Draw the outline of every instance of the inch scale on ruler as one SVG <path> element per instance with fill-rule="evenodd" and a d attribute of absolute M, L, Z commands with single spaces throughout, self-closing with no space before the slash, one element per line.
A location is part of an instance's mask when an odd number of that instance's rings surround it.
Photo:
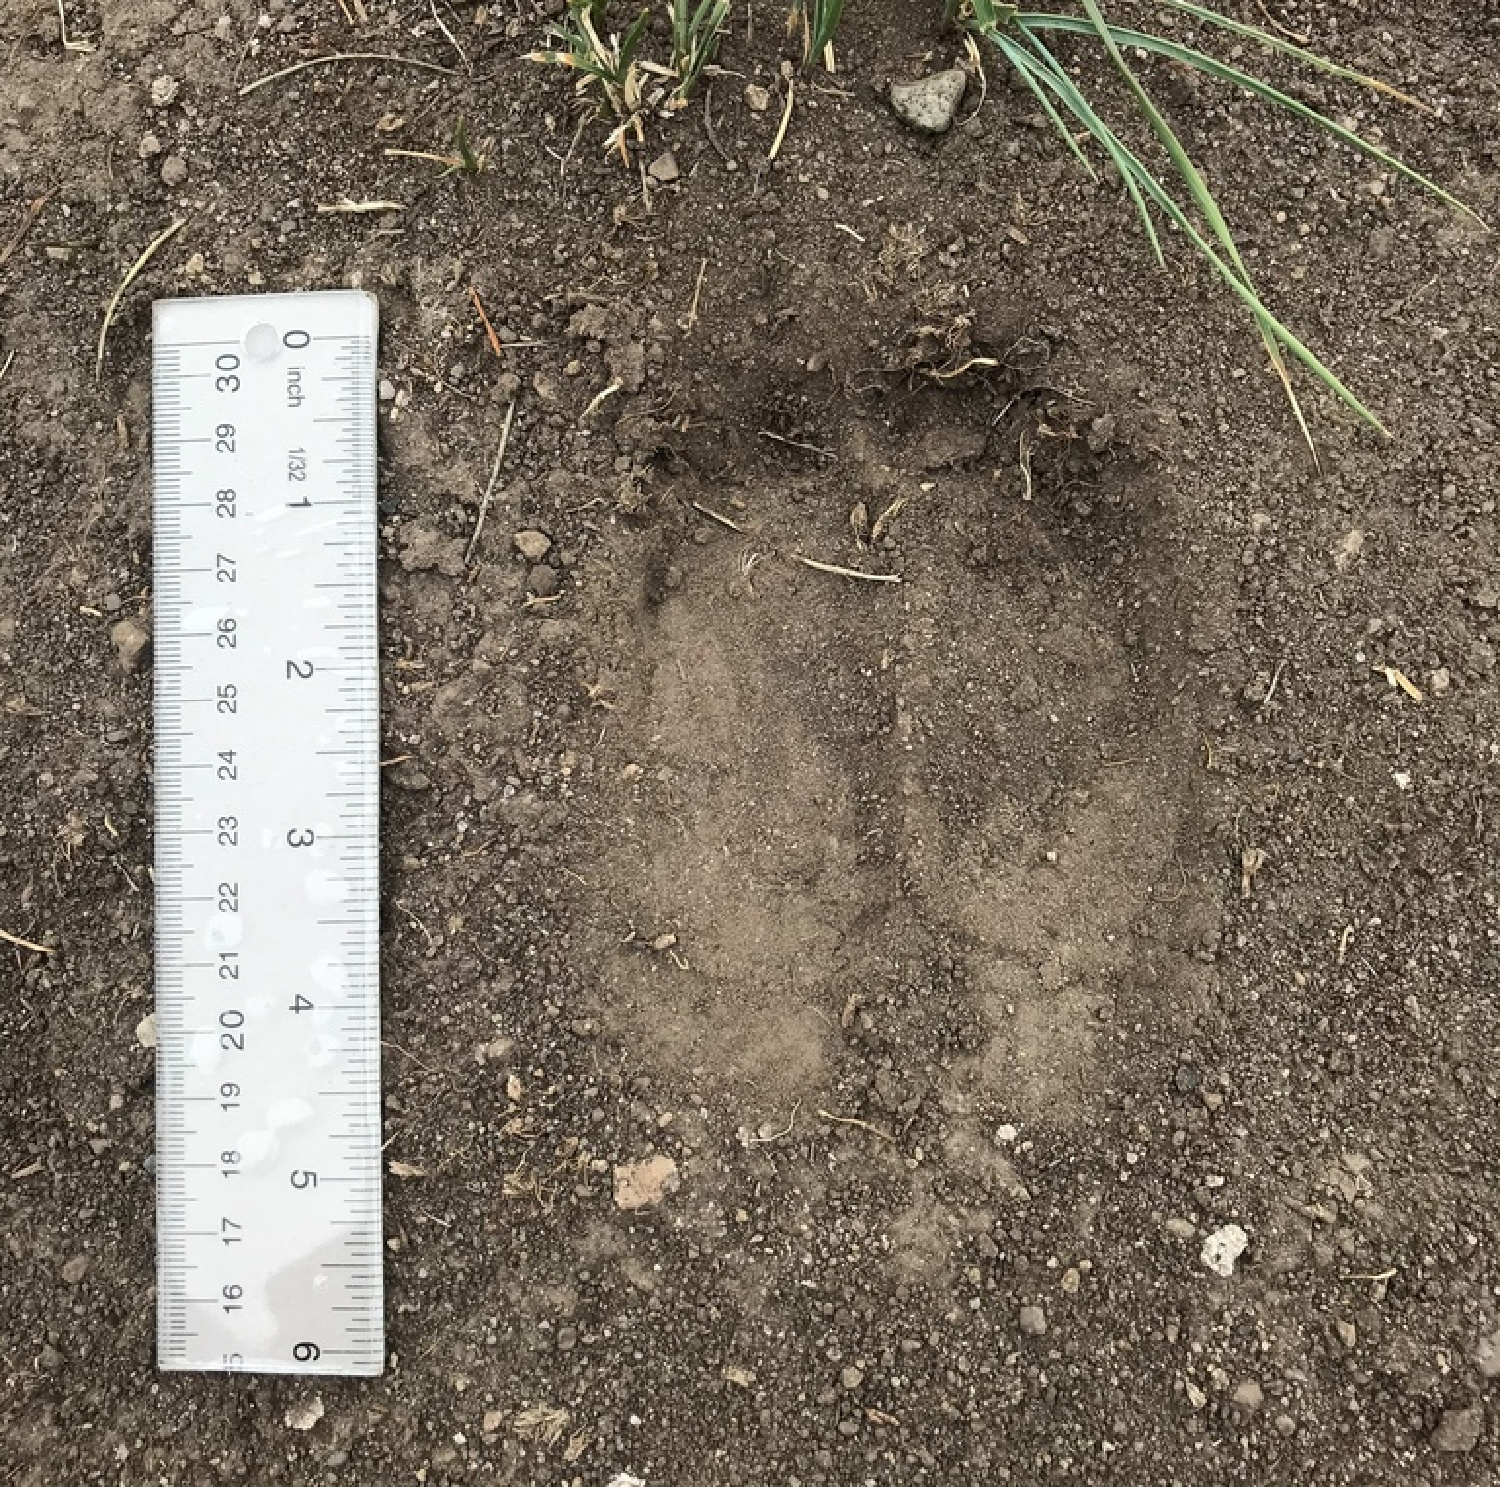
<path fill-rule="evenodd" d="M 158 1364 L 166 1369 L 377 1375 L 384 1363 L 380 1143 L 378 940 L 378 696 L 376 640 L 376 300 L 360 292 L 158 301 L 153 322 L 158 1302 Z"/>

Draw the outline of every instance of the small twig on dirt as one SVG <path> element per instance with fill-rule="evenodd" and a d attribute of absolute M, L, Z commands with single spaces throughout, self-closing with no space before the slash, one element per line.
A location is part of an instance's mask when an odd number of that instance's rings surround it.
<path fill-rule="evenodd" d="M 1303 46 L 1311 45 L 1311 37 L 1284 25 L 1276 20 L 1262 0 L 1256 0 L 1257 8 L 1269 26 L 1285 37 Z"/>
<path fill-rule="evenodd" d="M 15 231 L 0 250 L 0 268 L 4 267 L 17 250 L 38 219 L 42 211 L 56 191 L 50 191 L 28 203 L 21 222 Z"/>
<path fill-rule="evenodd" d="M 869 543 L 873 546 L 879 544 L 888 532 L 890 527 L 903 510 L 907 502 L 907 498 L 902 496 L 894 499 L 876 518 L 870 530 Z"/>
<path fill-rule="evenodd" d="M 793 439 L 780 435 L 768 430 L 758 430 L 758 436 L 778 443 L 810 452 L 829 459 L 837 459 L 836 454 L 831 450 L 805 442 Z"/>
<path fill-rule="evenodd" d="M 412 158 L 443 165 L 456 170 L 461 164 L 457 156 L 443 155 L 434 152 L 414 150 L 396 147 L 386 147 L 382 153 L 388 158 Z"/>
<path fill-rule="evenodd" d="M 1287 663 L 1284 658 L 1274 667 L 1273 676 L 1265 697 L 1260 704 L 1261 708 L 1268 706 L 1276 691 Z"/>
<path fill-rule="evenodd" d="M 961 121 L 959 127 L 971 125 L 977 119 L 987 100 L 988 92 L 988 81 L 982 58 L 977 43 L 972 34 L 966 32 L 963 39 L 965 51 L 968 58 L 971 72 L 978 80 L 980 87 L 980 98 L 975 108 L 966 118 Z"/>
<path fill-rule="evenodd" d="M 502 356 L 501 345 L 484 308 L 476 287 L 471 284 L 471 299 L 482 324 L 492 350 L 498 359 Z"/>
<path fill-rule="evenodd" d="M 459 57 L 466 71 L 471 70 L 471 65 L 467 55 L 441 17 L 437 7 L 436 0 L 429 0 L 430 9 L 434 20 Z"/>
<path fill-rule="evenodd" d="M 695 326 L 698 320 L 701 296 L 709 260 L 706 256 L 701 260 L 692 300 L 686 321 L 685 330 L 690 332 Z"/>
<path fill-rule="evenodd" d="M 1373 1274 L 1350 1274 L 1344 1277 L 1347 1280 L 1354 1281 L 1385 1282 L 1396 1277 L 1399 1272 L 1398 1268 L 1392 1267 L 1382 1272 Z"/>
<path fill-rule="evenodd" d="M 0 939 L 26 950 L 45 955 L 51 955 L 55 953 L 54 949 L 25 939 L 0 929 Z"/>
<path fill-rule="evenodd" d="M 1345 964 L 1349 945 L 1355 932 L 1355 927 L 1351 924 L 1345 926 L 1341 934 L 1337 955 L 1337 963 L 1340 967 Z"/>
<path fill-rule="evenodd" d="M 1254 890 L 1254 880 L 1267 860 L 1267 854 L 1263 849 L 1248 847 L 1242 849 L 1240 863 L 1241 878 L 1240 883 L 1242 900 L 1249 900 Z"/>
<path fill-rule="evenodd" d="M 345 0 L 337 0 L 340 10 L 348 24 L 352 26 L 355 22 L 353 14 L 345 3 Z"/>
<path fill-rule="evenodd" d="M 787 79 L 787 99 L 779 127 L 767 155 L 767 162 L 770 163 L 776 160 L 785 138 L 793 111 L 795 96 L 795 86 L 792 80 Z"/>
<path fill-rule="evenodd" d="M 63 0 L 57 0 L 57 8 L 60 24 L 62 44 L 65 50 L 88 53 L 96 49 L 94 44 L 85 40 L 69 38 Z"/>
<path fill-rule="evenodd" d="M 99 337 L 96 354 L 96 384 L 100 379 L 106 348 L 107 337 L 122 298 L 131 285 L 158 251 L 186 225 L 187 218 L 178 218 L 150 243 L 129 269 L 115 291 L 106 310 Z"/>
<path fill-rule="evenodd" d="M 337 53 L 303 60 L 279 71 L 255 80 L 239 88 L 239 96 L 243 97 L 275 82 L 310 68 L 344 62 L 369 61 L 416 68 L 450 76 L 458 76 L 454 69 L 423 60 L 390 54 L 368 53 Z"/>
<path fill-rule="evenodd" d="M 869 573 L 815 560 L 799 554 L 793 554 L 795 561 L 811 569 L 832 575 L 884 584 L 900 584 L 904 580 L 898 575 Z"/>
<path fill-rule="evenodd" d="M 691 507 L 703 515 L 737 533 L 744 534 L 744 528 L 730 518 L 695 500 L 690 500 Z"/>
<path fill-rule="evenodd" d="M 937 381 L 947 381 L 955 379 L 976 368 L 991 369 L 1004 365 L 999 359 L 986 356 L 978 356 L 969 358 L 957 367 L 945 370 L 926 368 L 922 369 L 926 375 Z"/>
<path fill-rule="evenodd" d="M 17 350 L 13 348 L 8 355 L 2 365 L 0 365 L 0 382 L 3 382 L 5 377 L 8 373 L 12 364 L 16 358 L 17 354 Z"/>
<path fill-rule="evenodd" d="M 866 243 L 867 239 L 863 236 L 850 225 L 840 222 L 834 222 L 835 229 L 840 230 L 862 245 Z"/>
<path fill-rule="evenodd" d="M 320 214 L 346 214 L 359 215 L 406 211 L 404 203 L 388 200 L 364 200 L 356 201 L 346 197 L 337 202 L 317 205 L 315 210 Z"/>
<path fill-rule="evenodd" d="M 465 554 L 465 566 L 470 563 L 482 532 L 493 493 L 497 483 L 501 467 L 509 442 L 516 404 L 513 398 L 508 406 L 500 440 L 488 484 L 482 499 L 475 529 Z"/>
<path fill-rule="evenodd" d="M 800 1109 L 801 1100 L 799 1098 L 795 1103 L 786 1126 L 781 1130 L 768 1133 L 764 1135 L 752 1134 L 746 1138 L 746 1144 L 768 1144 L 783 1139 L 793 1131 L 797 1114 Z"/>
<path fill-rule="evenodd" d="M 609 398 L 623 390 L 623 384 L 615 380 L 594 397 L 581 416 L 580 423 L 587 421 Z"/>
<path fill-rule="evenodd" d="M 400 763 L 408 761 L 416 757 L 414 754 L 406 753 L 388 759 L 380 760 L 378 767 L 383 768 L 392 767 Z"/>
<path fill-rule="evenodd" d="M 713 121 L 713 85 L 711 81 L 705 93 L 703 114 L 706 134 L 712 146 L 726 164 L 732 164 L 731 158 L 719 140 Z"/>
<path fill-rule="evenodd" d="M 1024 484 L 1023 500 L 1029 502 L 1033 500 L 1033 481 L 1031 467 L 1031 450 L 1029 438 L 1024 431 L 1020 437 L 1018 449 L 1018 461 Z"/>
<path fill-rule="evenodd" d="M 890 1134 L 871 1124 L 858 1118 L 844 1117 L 833 1114 L 819 1107 L 817 1111 L 818 1116 L 833 1123 L 855 1127 L 866 1131 L 891 1144 L 896 1144 L 896 1138 Z"/>

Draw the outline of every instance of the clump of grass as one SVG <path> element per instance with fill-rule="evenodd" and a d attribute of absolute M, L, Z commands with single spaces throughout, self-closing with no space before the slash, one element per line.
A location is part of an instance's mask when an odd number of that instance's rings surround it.
<path fill-rule="evenodd" d="M 1417 184 L 1477 222 L 1477 215 L 1449 192 L 1360 135 L 1253 74 L 1164 36 L 1117 25 L 1105 19 L 1098 0 L 1079 0 L 1083 15 L 1028 11 L 992 0 L 950 0 L 949 11 L 968 29 L 992 45 L 1029 88 L 1067 146 L 1093 176 L 1094 170 L 1079 141 L 1096 143 L 1127 186 L 1158 264 L 1165 262 L 1154 212 L 1181 232 L 1253 316 L 1308 446 L 1313 442 L 1290 378 L 1287 356 L 1305 366 L 1319 382 L 1375 429 L 1386 432 L 1377 417 L 1267 306 L 1250 275 L 1219 204 L 1176 133 L 1126 59 L 1125 49 L 1151 54 L 1244 89 L 1280 110 L 1313 123 L 1334 137 Z M 1057 34 L 1082 36 L 1097 41 L 1123 82 L 1138 121 L 1146 124 L 1170 163 L 1170 171 L 1153 169 L 1100 113 L 1085 86 L 1068 71 L 1048 43 Z M 1312 67 L 1422 106 L 1390 85 L 1338 65 L 1287 40 L 1185 0 L 1161 0 L 1168 8 L 1295 58 Z"/>
<path fill-rule="evenodd" d="M 689 0 L 671 0 L 672 50 L 672 71 L 678 81 L 673 98 L 675 107 L 685 105 L 705 67 L 713 60 L 718 48 L 721 33 L 728 16 L 731 0 L 700 0 L 695 9 Z"/>
<path fill-rule="evenodd" d="M 1307 121 L 1478 222 L 1476 214 L 1451 193 L 1360 134 L 1243 68 L 1167 36 L 1108 21 L 1101 0 L 1072 0 L 1072 12 L 1032 10 L 1000 0 L 944 0 L 946 16 L 994 51 L 1028 87 L 1068 148 L 1097 180 L 1087 147 L 1092 144 L 1117 171 L 1135 207 L 1157 263 L 1165 265 L 1161 224 L 1180 233 L 1253 317 L 1309 449 L 1311 436 L 1290 375 L 1295 361 L 1369 425 L 1384 433 L 1380 420 L 1270 309 L 1250 273 L 1222 209 L 1179 137 L 1126 56 L 1144 53 L 1244 90 L 1283 113 Z M 644 95 L 643 74 L 676 82 L 665 108 L 681 108 L 714 55 L 734 0 L 666 0 L 671 28 L 671 67 L 665 67 L 640 56 L 650 13 L 643 10 L 623 36 L 608 33 L 607 0 L 567 0 L 566 16 L 552 27 L 552 47 L 530 54 L 533 60 L 565 66 L 578 73 L 578 92 L 595 91 L 618 122 L 609 142 L 628 162 L 627 133 L 644 142 L 643 116 L 662 105 L 663 89 Z M 1420 110 L 1425 105 L 1387 83 L 1340 65 L 1287 38 L 1233 19 L 1192 0 L 1159 0 L 1158 15 L 1173 13 L 1286 56 L 1321 72 L 1386 94 Z M 1058 35 L 1094 41 L 1124 86 L 1131 122 L 1148 135 L 1162 164 L 1148 163 L 1124 130 L 1108 119 L 1093 81 L 1065 66 L 1054 47 Z M 801 37 L 804 66 L 834 67 L 833 42 L 842 20 L 844 0 L 791 0 L 787 34 Z M 793 93 L 788 85 L 787 109 L 768 158 L 774 159 L 790 118 Z M 467 171 L 472 151 L 454 145 Z"/>
<path fill-rule="evenodd" d="M 619 121 L 608 142 L 628 162 L 627 133 L 633 133 L 638 143 L 644 142 L 640 53 L 651 12 L 644 9 L 623 36 L 608 32 L 607 0 L 568 0 L 565 18 L 551 27 L 550 47 L 528 54 L 531 61 L 565 67 L 578 73 L 577 90 L 581 95 L 593 90 L 602 95 L 603 105 Z"/>
<path fill-rule="evenodd" d="M 485 153 L 475 148 L 468 134 L 465 122 L 461 117 L 455 127 L 453 138 L 453 151 L 444 174 L 458 174 L 476 176 L 483 171 L 486 161 Z"/>
<path fill-rule="evenodd" d="M 789 19 L 789 31 L 801 30 L 803 41 L 803 66 L 809 66 L 818 59 L 829 72 L 835 71 L 833 42 L 841 21 L 845 0 L 796 0 Z"/>

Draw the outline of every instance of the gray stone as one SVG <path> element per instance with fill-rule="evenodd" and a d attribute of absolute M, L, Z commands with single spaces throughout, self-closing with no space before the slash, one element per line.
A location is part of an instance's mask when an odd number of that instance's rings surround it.
<path fill-rule="evenodd" d="M 1232 1402 L 1238 1408 L 1247 1412 L 1259 1411 L 1264 1402 L 1264 1393 L 1261 1384 L 1254 1380 L 1244 1380 L 1236 1387 L 1232 1395 Z"/>
<path fill-rule="evenodd" d="M 1474 1361 L 1481 1374 L 1488 1379 L 1500 1378 L 1500 1328 L 1481 1339 L 1475 1350 Z"/>
<path fill-rule="evenodd" d="M 189 172 L 186 162 L 180 155 L 172 154 L 166 158 L 161 168 L 161 178 L 166 185 L 175 187 L 181 185 L 187 180 Z"/>
<path fill-rule="evenodd" d="M 648 174 L 657 184 L 670 184 L 680 179 L 681 172 L 674 154 L 668 150 L 655 159 L 648 168 Z"/>
<path fill-rule="evenodd" d="M 122 670 L 128 674 L 139 671 L 148 661 L 151 647 L 151 636 L 149 630 L 138 619 L 126 618 L 117 622 L 110 630 L 110 637 Z"/>
<path fill-rule="evenodd" d="M 1031 1305 L 1020 1308 L 1019 1323 L 1021 1332 L 1025 1335 L 1035 1337 L 1045 1335 L 1047 1328 L 1046 1314 L 1041 1306 Z"/>
<path fill-rule="evenodd" d="M 540 563 L 552 549 L 552 539 L 542 531 L 534 529 L 526 529 L 515 533 L 512 540 L 518 552 L 530 563 Z"/>
<path fill-rule="evenodd" d="M 905 123 L 922 132 L 934 134 L 944 133 L 951 127 L 967 86 L 967 74 L 961 69 L 951 69 L 913 82 L 896 82 L 891 87 L 890 100 L 893 111 Z"/>
<path fill-rule="evenodd" d="M 1483 1432 L 1485 1418 L 1483 1406 L 1477 1404 L 1461 1409 L 1449 1409 L 1444 1412 L 1432 1434 L 1431 1441 L 1434 1449 L 1441 1452 L 1458 1454 L 1470 1452 L 1478 1443 Z"/>
<path fill-rule="evenodd" d="M 549 565 L 539 564 L 532 567 L 528 576 L 527 586 L 531 594 L 540 598 L 552 598 L 560 592 L 560 578 L 556 570 Z"/>

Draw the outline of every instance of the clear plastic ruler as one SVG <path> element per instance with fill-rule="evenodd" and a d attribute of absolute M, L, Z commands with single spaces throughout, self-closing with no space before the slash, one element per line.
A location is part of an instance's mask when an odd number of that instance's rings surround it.
<path fill-rule="evenodd" d="M 154 514 L 158 1354 L 160 1368 L 371 1375 L 384 1367 L 378 943 L 378 689 L 376 635 L 376 300 L 363 292 L 335 292 L 161 301 L 154 306 Z"/>

